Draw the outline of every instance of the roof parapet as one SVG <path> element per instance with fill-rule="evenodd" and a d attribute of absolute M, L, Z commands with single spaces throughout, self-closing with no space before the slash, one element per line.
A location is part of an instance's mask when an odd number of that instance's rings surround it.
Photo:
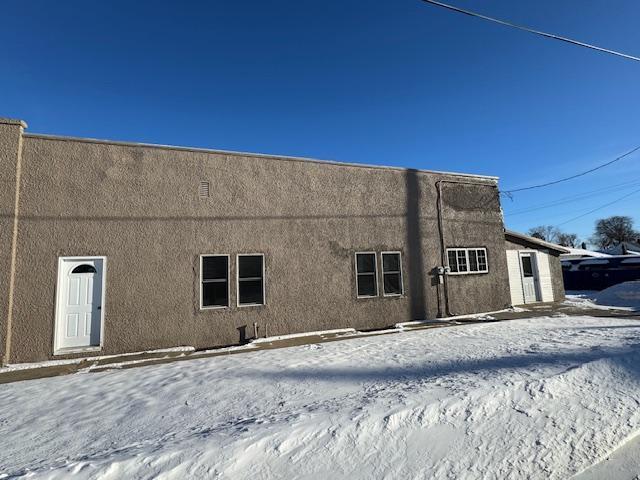
<path fill-rule="evenodd" d="M 411 170 L 421 173 L 454 176 L 489 181 L 497 183 L 500 177 L 486 175 L 411 168 L 382 165 L 378 165 L 330 160 L 326 160 L 304 157 L 225 150 L 195 147 L 191 147 L 124 141 L 108 140 L 91 138 L 67 136 L 33 133 L 25 133 L 26 137 L 39 139 L 113 145 L 120 146 L 164 149 L 180 151 L 196 152 L 270 159 L 301 162 L 307 162 L 319 164 L 338 166 L 401 171 L 407 171 Z"/>
<path fill-rule="evenodd" d="M 26 122 L 22 120 L 18 119 L 6 118 L 0 117 L 0 124 L 12 125 L 21 126 L 24 130 L 28 127 Z"/>

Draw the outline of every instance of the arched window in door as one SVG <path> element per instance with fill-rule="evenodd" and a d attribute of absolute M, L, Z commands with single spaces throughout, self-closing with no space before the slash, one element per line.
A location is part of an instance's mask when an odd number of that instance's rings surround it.
<path fill-rule="evenodd" d="M 71 273 L 73 274 L 80 273 L 95 273 L 97 272 L 94 266 L 87 264 L 81 264 L 83 265 L 79 265 L 73 269 Z"/>

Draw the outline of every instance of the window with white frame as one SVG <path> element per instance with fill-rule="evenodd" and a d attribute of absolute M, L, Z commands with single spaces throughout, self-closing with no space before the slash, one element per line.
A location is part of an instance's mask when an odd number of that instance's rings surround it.
<path fill-rule="evenodd" d="M 264 280 L 264 254 L 241 254 L 237 256 L 237 278 L 238 300 L 238 306 L 264 305 L 265 301 Z"/>
<path fill-rule="evenodd" d="M 357 297 L 375 297 L 378 295 L 377 280 L 377 269 L 376 252 L 359 252 L 355 254 L 356 271 L 357 293 Z"/>
<path fill-rule="evenodd" d="M 447 253 L 448 264 L 451 274 L 461 274 L 484 273 L 488 273 L 488 265 L 486 248 L 448 248 Z"/>
<path fill-rule="evenodd" d="M 229 306 L 229 255 L 201 255 L 201 308 L 223 308 Z"/>
<path fill-rule="evenodd" d="M 383 286 L 383 294 L 386 296 L 395 296 L 403 294 L 403 284 L 401 262 L 401 256 L 400 252 L 382 252 L 382 264 Z"/>

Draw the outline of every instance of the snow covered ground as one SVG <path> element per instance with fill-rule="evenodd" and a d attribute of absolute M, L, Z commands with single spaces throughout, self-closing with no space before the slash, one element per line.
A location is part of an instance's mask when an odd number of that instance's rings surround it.
<path fill-rule="evenodd" d="M 613 308 L 624 310 L 632 311 L 636 310 L 640 311 L 640 281 L 630 281 L 615 285 L 601 291 L 568 291 L 566 297 L 565 304 L 578 308 L 591 309 L 598 309 L 609 310 Z"/>
<path fill-rule="evenodd" d="M 466 325 L 360 338 L 336 342 L 185 361 L 118 371 L 87 373 L 0 385 L 0 477 L 133 479 L 240 478 L 379 479 L 390 478 L 496 479 L 501 478 L 566 479 L 600 462 L 628 441 L 640 433 L 640 321 L 629 319 L 562 316 Z M 607 479 L 634 478 L 633 466 L 609 472 Z M 582 475 L 587 479 L 604 467 L 606 460 Z"/>

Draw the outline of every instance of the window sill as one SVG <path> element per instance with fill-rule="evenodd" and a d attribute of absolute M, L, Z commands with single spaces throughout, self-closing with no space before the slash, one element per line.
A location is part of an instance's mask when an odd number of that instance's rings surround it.
<path fill-rule="evenodd" d="M 449 276 L 453 276 L 470 275 L 487 274 L 490 272 L 488 271 L 478 271 L 476 272 L 450 272 L 446 274 Z"/>
<path fill-rule="evenodd" d="M 102 346 L 89 346 L 91 347 L 73 348 L 74 347 L 55 350 L 53 354 L 55 356 L 71 354 L 86 353 L 96 352 L 102 350 Z"/>

